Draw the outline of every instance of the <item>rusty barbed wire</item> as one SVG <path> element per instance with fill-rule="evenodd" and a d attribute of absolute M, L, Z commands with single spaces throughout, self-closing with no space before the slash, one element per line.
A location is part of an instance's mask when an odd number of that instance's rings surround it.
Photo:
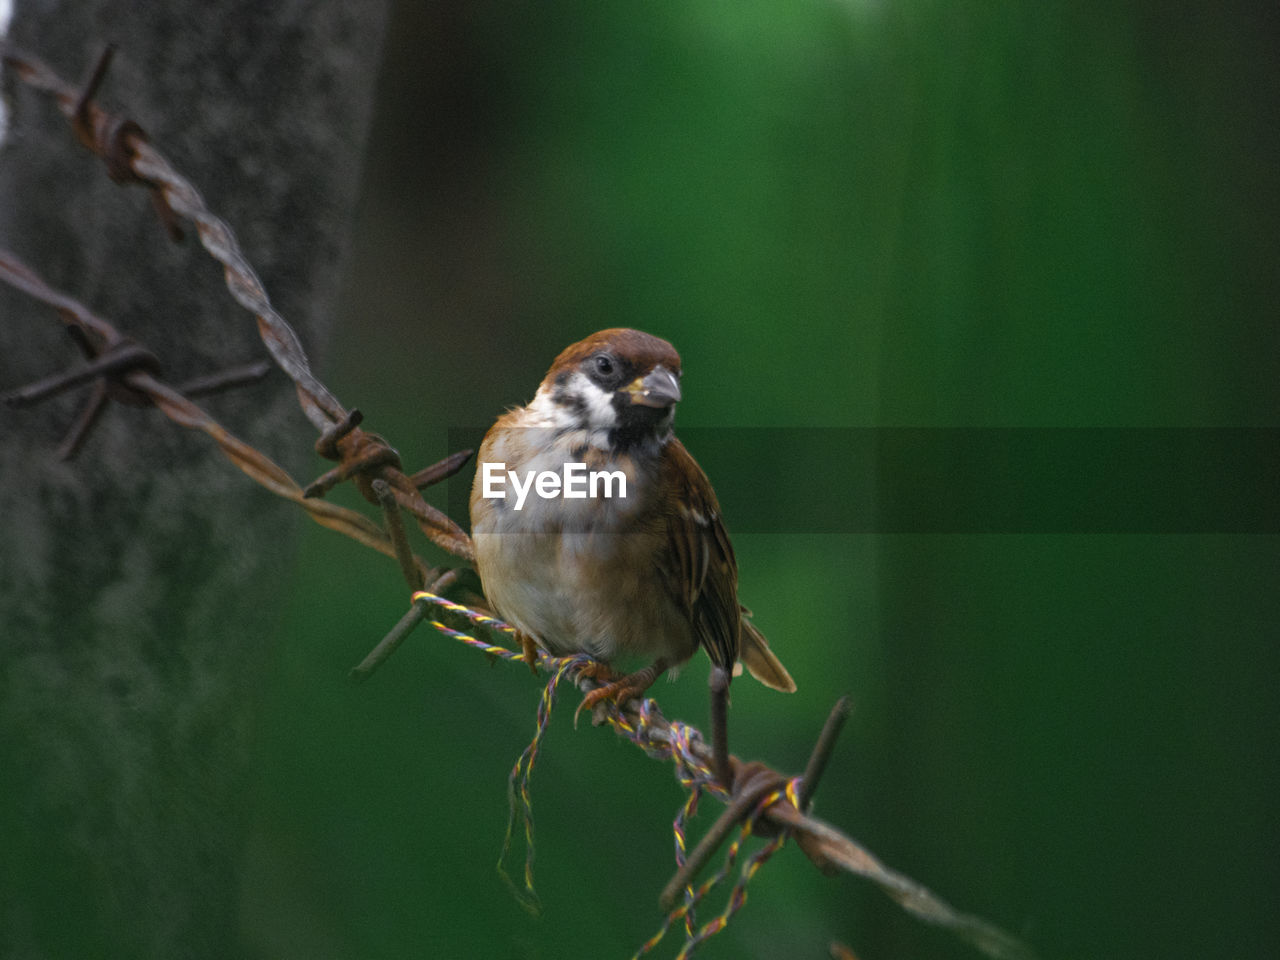
<path fill-rule="evenodd" d="M 148 186 L 163 225 L 175 239 L 181 235 L 179 219 L 192 223 L 203 247 L 222 267 L 231 297 L 256 316 L 260 335 L 273 360 L 294 382 L 303 412 L 320 433 L 315 451 L 339 465 L 303 488 L 275 462 L 225 429 L 185 394 L 159 379 L 159 359 L 73 298 L 48 286 L 35 271 L 0 249 L 0 280 L 55 309 L 89 359 L 84 366 L 14 391 L 6 398 L 14 405 L 33 403 L 55 392 L 92 381 L 94 396 L 68 442 L 78 441 L 108 400 L 153 405 L 178 425 L 208 434 L 232 463 L 266 489 L 303 507 L 315 521 L 397 560 L 414 593 L 409 611 L 351 674 L 366 678 L 436 606 L 488 629 L 513 633 L 502 621 L 439 595 L 457 579 L 457 570 L 431 570 L 409 549 L 398 510 L 408 510 L 431 542 L 466 560 L 475 559 L 469 536 L 449 518 L 425 502 L 417 491 L 458 471 L 470 454 L 456 454 L 411 476 L 404 474 L 398 455 L 380 436 L 360 430 L 360 411 L 345 408 L 314 374 L 295 331 L 276 311 L 228 225 L 208 210 L 199 192 L 150 143 L 138 123 L 103 111 L 93 100 L 113 56 L 108 47 L 81 88 L 73 87 L 35 58 L 0 40 L 0 57 L 27 86 L 52 96 L 82 143 L 103 160 L 113 181 Z M 653 758 L 671 761 L 688 796 L 673 822 L 677 871 L 659 899 L 667 918 L 634 956 L 648 954 L 678 921 L 686 931 L 680 959 L 723 928 L 746 900 L 745 886 L 761 865 L 790 839 L 825 873 L 841 870 L 871 881 L 918 919 L 946 929 L 996 960 L 1028 960 L 1034 955 L 1020 941 L 978 918 L 959 912 L 924 887 L 890 869 L 840 830 L 809 815 L 808 808 L 848 709 L 843 699 L 831 713 L 802 776 L 789 777 L 762 764 L 730 757 L 732 792 L 714 768 L 714 749 L 694 726 L 665 718 L 652 698 L 617 703 L 597 704 L 597 717 Z M 566 676 L 585 691 L 595 687 L 587 657 L 553 658 L 539 650 L 539 663 L 552 673 L 541 698 L 536 735 L 511 772 L 512 813 L 499 865 L 502 870 L 519 810 L 527 845 L 522 889 L 508 879 L 526 905 L 537 905 L 532 883 L 533 827 L 529 782 L 559 684 Z M 747 858 L 724 911 L 700 927 L 694 921 L 694 907 L 732 871 L 745 841 L 753 834 L 768 838 L 765 846 Z M 319 498 L 347 478 L 383 512 L 384 528 L 354 511 Z M 686 825 L 706 793 L 726 803 L 726 809 L 691 852 L 687 850 Z M 497 659 L 524 660 L 523 653 L 480 640 L 433 619 L 430 626 Z M 735 829 L 723 866 L 711 879 L 695 887 L 695 877 Z M 250 376 L 244 370 L 187 386 L 188 393 Z"/>
<path fill-rule="evenodd" d="M 151 362 L 132 362 L 113 370 L 106 364 L 93 375 L 114 378 L 116 386 L 132 392 L 136 402 L 153 404 L 176 424 L 205 433 L 216 442 L 230 461 L 256 482 L 278 496 L 301 505 L 317 522 L 388 556 L 396 557 L 396 549 L 387 533 L 362 514 L 327 501 L 305 497 L 303 488 L 278 464 L 225 429 L 196 403 L 158 378 Z M 7 252 L 0 249 L 0 281 L 55 309 L 65 325 L 99 341 L 102 356 L 114 356 L 121 361 L 154 359 L 153 355 L 141 351 L 112 325 L 73 298 L 49 287 L 34 271 Z M 7 396 L 30 395 L 30 387 Z M 64 386 L 74 385 L 78 379 L 67 377 Z M 426 566 L 418 561 L 425 578 Z"/>
<path fill-rule="evenodd" d="M 199 191 L 151 144 L 141 126 L 132 120 L 108 112 L 93 100 L 115 51 L 108 45 L 82 88 L 70 84 L 35 57 L 0 40 L 0 57 L 29 88 L 52 96 L 81 142 L 106 163 L 108 174 L 119 184 L 136 183 L 149 188 L 163 224 L 174 235 L 177 217 L 192 223 L 203 247 L 223 268 L 226 285 L 234 300 L 256 317 L 260 337 L 277 366 L 294 382 L 303 412 L 321 434 L 315 449 L 324 457 L 339 461 L 339 467 L 303 490 L 306 497 L 319 497 L 340 480 L 353 479 L 358 490 L 371 504 L 379 502 L 370 485 L 375 478 L 387 482 L 394 503 L 414 517 L 423 533 L 439 547 L 469 562 L 475 557 L 469 536 L 455 522 L 423 499 L 412 479 L 403 472 L 397 452 L 378 435 L 360 430 L 360 412 L 346 409 L 315 375 L 296 332 L 274 308 L 258 276 L 241 251 L 233 229 L 208 209 Z M 413 589 L 424 584 L 410 580 Z"/>
<path fill-rule="evenodd" d="M 822 872 L 843 871 L 870 881 L 916 918 L 948 931 L 996 960 L 1032 960 L 1034 953 L 1020 941 L 982 919 L 955 909 L 927 888 L 887 866 L 839 829 L 812 816 L 807 810 L 848 712 L 847 700 L 838 701 L 827 720 L 801 776 L 791 778 L 762 764 L 731 757 L 733 793 L 726 791 L 714 770 L 714 748 L 694 726 L 665 718 L 653 698 L 644 698 L 619 705 L 607 700 L 597 705 L 606 724 L 653 758 L 673 762 L 678 780 L 691 795 L 673 824 L 679 868 L 658 899 L 668 918 L 657 935 L 639 953 L 648 952 L 674 922 L 682 919 L 711 888 L 705 883 L 693 891 L 692 881 L 736 827 L 739 845 L 748 833 L 791 839 Z M 598 682 L 583 671 L 592 662 L 582 654 L 558 659 L 538 650 L 538 665 L 551 675 L 541 698 L 535 737 L 510 774 L 513 805 L 503 852 L 504 861 L 518 810 L 531 852 L 532 822 L 528 789 L 532 763 L 542 742 L 558 685 L 566 675 L 586 692 Z M 428 591 L 416 591 L 409 610 L 393 630 L 400 643 L 415 626 L 425 620 L 434 630 L 497 659 L 523 663 L 524 653 L 480 639 L 428 616 L 434 606 L 486 629 L 513 637 L 515 630 L 494 616 Z M 726 802 L 726 810 L 708 830 L 694 851 L 686 856 L 683 826 L 704 793 Z M 519 899 L 529 907 L 538 902 L 532 886 L 532 853 L 528 853 Z M 724 923 L 745 899 L 745 882 L 732 893 Z M 718 930 L 695 931 L 690 924 L 686 937 L 703 939 Z M 749 861 L 753 872 L 774 850 L 763 858 Z M 719 871 L 717 882 L 727 876 L 727 867 Z"/>

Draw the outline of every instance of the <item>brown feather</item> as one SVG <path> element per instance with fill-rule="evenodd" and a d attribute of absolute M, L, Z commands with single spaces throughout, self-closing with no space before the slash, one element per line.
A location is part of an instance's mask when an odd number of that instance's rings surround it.
<path fill-rule="evenodd" d="M 730 669 L 739 656 L 741 618 L 737 597 L 737 568 L 733 550 L 719 515 L 719 506 L 709 480 L 679 440 L 673 438 L 664 451 L 667 488 L 674 496 L 668 509 L 668 541 L 672 552 L 678 559 L 678 575 L 670 586 L 687 611 L 700 643 L 717 666 Z"/>
<path fill-rule="evenodd" d="M 621 328 L 613 328 L 600 331 L 564 349 L 553 362 L 544 383 L 550 383 L 561 371 L 573 369 L 602 349 L 607 349 L 626 357 L 638 371 L 645 372 L 660 364 L 677 375 L 680 371 L 680 358 L 672 345 L 665 340 L 637 330 Z"/>

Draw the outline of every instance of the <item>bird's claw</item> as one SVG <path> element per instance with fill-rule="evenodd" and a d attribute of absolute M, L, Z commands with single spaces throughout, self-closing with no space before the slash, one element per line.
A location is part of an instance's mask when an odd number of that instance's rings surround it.
<path fill-rule="evenodd" d="M 644 692 L 643 688 L 638 690 L 628 682 L 629 678 L 625 677 L 605 684 L 586 693 L 574 713 L 574 726 L 577 726 L 579 716 L 585 708 L 593 712 L 593 724 L 598 725 L 604 720 L 604 703 L 609 700 L 619 705 L 632 697 Z"/>
<path fill-rule="evenodd" d="M 524 660 L 527 664 L 534 676 L 538 676 L 537 662 L 538 664 L 538 653 L 536 643 L 532 637 L 522 632 L 517 632 L 516 638 L 521 647 Z"/>

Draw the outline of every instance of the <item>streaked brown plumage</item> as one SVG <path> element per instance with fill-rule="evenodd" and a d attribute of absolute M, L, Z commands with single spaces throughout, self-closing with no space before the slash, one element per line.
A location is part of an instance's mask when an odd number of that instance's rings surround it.
<path fill-rule="evenodd" d="M 534 643 L 556 656 L 583 651 L 607 665 L 630 658 L 650 657 L 652 664 L 588 695 L 586 706 L 606 695 L 621 699 L 640 694 L 662 671 L 682 665 L 702 646 L 714 664 L 730 674 L 740 659 L 755 677 L 775 689 L 791 692 L 796 686 L 737 601 L 737 565 L 713 489 L 704 472 L 672 432 L 674 406 L 680 398 L 680 358 L 669 342 L 635 330 L 603 330 L 563 350 L 551 367 L 531 403 L 500 416 L 481 444 L 471 498 L 472 535 L 476 546 L 476 565 L 488 598 L 496 612 L 519 630 L 531 660 Z M 507 497 L 485 496 L 485 464 L 498 464 L 524 478 L 530 470 L 562 473 L 565 463 L 584 463 L 586 471 L 618 471 L 626 480 L 626 496 L 540 497 L 532 489 L 518 510 L 513 483 L 502 488 Z"/>

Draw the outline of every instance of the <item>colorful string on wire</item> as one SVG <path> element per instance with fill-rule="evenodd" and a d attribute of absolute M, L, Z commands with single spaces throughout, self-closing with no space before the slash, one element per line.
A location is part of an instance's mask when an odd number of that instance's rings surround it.
<path fill-rule="evenodd" d="M 559 658 L 538 651 L 538 664 L 551 674 L 540 698 L 534 737 L 514 764 L 508 779 L 509 815 L 498 866 L 499 874 L 523 908 L 536 915 L 540 904 L 533 882 L 534 834 L 530 781 L 561 683 L 567 677 L 575 681 L 592 660 L 584 655 Z M 606 721 L 650 756 L 674 762 L 678 782 L 689 792 L 672 823 L 677 868 L 687 860 L 687 824 L 695 816 L 701 796 L 708 792 L 727 802 L 730 798 L 703 757 L 710 755 L 700 730 L 678 721 L 666 721 L 654 700 L 644 698 L 636 709 L 636 722 L 610 701 L 604 701 Z M 687 885 L 682 903 L 669 912 L 657 932 L 638 949 L 632 960 L 648 954 L 661 942 L 676 921 L 683 923 L 685 938 L 676 960 L 688 958 L 700 943 L 722 931 L 747 900 L 746 885 L 770 857 L 785 844 L 789 833 L 781 832 L 746 860 L 722 912 L 702 926 L 697 925 L 694 908 L 730 874 L 763 812 L 782 799 L 798 806 L 796 791 L 799 778 L 793 778 L 761 799 L 728 847 L 724 862 L 716 874 L 696 887 Z M 432 604 L 484 628 L 513 636 L 515 628 L 492 616 L 423 590 L 412 595 L 413 604 Z M 439 632 L 496 658 L 524 662 L 523 653 L 475 638 L 435 620 L 426 621 Z M 522 882 L 517 885 L 505 867 L 518 819 L 522 822 L 526 851 Z"/>
<path fill-rule="evenodd" d="M 746 886 L 768 859 L 784 845 L 789 836 L 786 832 L 780 833 L 747 860 L 731 891 L 725 910 L 700 928 L 692 920 L 694 908 L 713 889 L 726 879 L 737 861 L 743 845 L 754 832 L 754 826 L 766 809 L 786 796 L 794 797 L 794 778 L 783 788 L 773 791 L 760 800 L 741 828 L 737 837 L 729 844 L 723 865 L 717 873 L 696 888 L 686 887 L 683 902 L 669 913 L 660 927 L 633 955 L 632 960 L 637 960 L 655 948 L 663 939 L 675 921 L 683 919 L 687 936 L 675 960 L 686 960 L 701 943 L 725 929 L 732 917 L 747 902 Z M 682 849 L 684 841 L 677 828 L 677 847 Z"/>

